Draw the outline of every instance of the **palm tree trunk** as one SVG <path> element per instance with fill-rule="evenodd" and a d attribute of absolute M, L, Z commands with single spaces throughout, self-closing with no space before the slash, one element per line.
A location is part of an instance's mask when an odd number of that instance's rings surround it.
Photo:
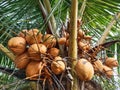
<path fill-rule="evenodd" d="M 70 30 L 68 31 L 70 31 L 69 46 L 69 54 L 68 52 L 70 59 L 71 57 L 71 61 L 72 65 L 71 67 L 72 71 L 70 72 L 72 72 L 73 80 L 71 84 L 71 90 L 78 90 L 78 79 L 75 73 L 74 72 L 74 67 L 77 61 L 77 21 L 78 7 L 78 0 L 72 0 L 71 10 L 70 14 L 71 12 L 70 19 Z"/>

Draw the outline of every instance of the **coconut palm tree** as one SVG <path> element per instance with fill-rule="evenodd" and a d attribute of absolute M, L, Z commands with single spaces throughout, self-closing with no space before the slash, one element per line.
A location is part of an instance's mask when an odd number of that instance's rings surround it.
<path fill-rule="evenodd" d="M 56 36 L 56 37 L 60 37 L 61 28 L 64 26 L 66 27 L 67 23 L 69 20 L 71 14 L 71 10 L 72 4 L 72 0 L 0 0 L 0 36 L 0 55 L 0 68 L 1 66 L 0 73 L 0 89 L 11 90 L 15 89 L 18 90 L 31 90 L 31 88 L 34 88 L 34 90 L 38 90 L 38 85 L 35 83 L 31 81 L 26 81 L 22 78 L 25 78 L 23 73 L 18 73 L 21 75 L 13 74 L 18 70 L 15 66 L 13 62 L 14 56 L 7 48 L 7 43 L 9 39 L 17 35 L 21 30 L 26 29 L 31 29 L 36 28 L 40 30 L 43 34 L 50 33 Z M 93 47 L 99 44 L 101 44 L 105 42 L 115 40 L 119 40 L 120 38 L 119 34 L 120 32 L 120 26 L 119 21 L 120 13 L 120 1 L 118 0 L 78 0 L 78 13 L 78 18 L 82 20 L 82 22 L 81 29 L 87 34 L 85 35 L 90 35 L 92 36 L 92 40 L 91 45 Z M 117 87 L 115 87 L 120 85 L 118 77 L 116 82 L 116 76 L 117 78 L 120 71 L 119 72 L 119 67 L 118 67 L 115 74 L 115 78 L 109 79 L 107 79 L 103 77 L 99 77 L 95 75 L 93 79 L 96 82 L 100 83 L 103 89 L 106 90 L 110 90 L 117 89 Z M 120 50 L 119 51 L 120 44 L 118 43 L 114 44 L 113 44 L 99 54 L 98 57 L 105 56 L 114 56 L 118 59 L 120 58 L 120 54 L 119 56 Z M 9 71 L 6 74 L 5 69 Z M 19 77 L 20 75 L 24 77 Z"/>

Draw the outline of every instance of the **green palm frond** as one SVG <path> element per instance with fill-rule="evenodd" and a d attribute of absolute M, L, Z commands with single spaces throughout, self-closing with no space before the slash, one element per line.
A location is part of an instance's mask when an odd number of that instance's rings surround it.
<path fill-rule="evenodd" d="M 90 28 L 86 28 L 91 32 L 98 33 L 93 35 L 97 35 L 95 37 L 99 39 L 99 35 L 101 38 L 102 33 L 105 29 L 106 27 L 110 22 L 113 17 L 115 17 L 116 13 L 120 12 L 120 11 L 119 7 L 120 9 L 119 1 L 114 0 L 116 1 L 111 0 L 113 1 L 105 0 L 107 1 L 100 0 L 96 0 L 98 1 L 94 0 L 90 1 L 91 0 L 87 0 L 86 6 L 83 17 L 83 22 L 85 27 L 82 28 L 85 28 L 86 26 Z M 112 31 L 117 31 L 115 30 L 119 31 L 119 29 L 117 28 L 112 28 Z"/>

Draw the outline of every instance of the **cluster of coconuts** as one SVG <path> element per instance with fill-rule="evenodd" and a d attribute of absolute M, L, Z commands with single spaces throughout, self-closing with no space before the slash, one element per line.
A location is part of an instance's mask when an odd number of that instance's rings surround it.
<path fill-rule="evenodd" d="M 100 48 L 96 48 L 96 49 L 94 52 L 96 53 L 92 53 L 89 58 L 89 56 L 85 56 L 88 54 L 86 54 L 88 51 L 92 49 L 91 44 L 92 37 L 90 36 L 86 36 L 84 32 L 84 30 L 83 32 L 80 28 L 78 31 L 78 56 L 80 59 L 78 60 L 76 66 L 75 64 L 75 69 L 76 73 L 79 77 L 80 79 L 84 81 L 91 80 L 94 75 L 94 74 L 101 75 L 106 76 L 104 77 L 111 78 L 113 75 L 113 69 L 114 67 L 118 67 L 118 61 L 113 57 L 108 57 L 101 59 L 97 58 L 97 53 L 101 50 Z M 90 57 L 93 57 L 91 56 L 95 57 L 95 59 Z"/>
<path fill-rule="evenodd" d="M 57 47 L 56 49 L 56 43 L 57 41 L 55 37 L 51 34 L 47 34 L 43 35 L 38 29 L 32 29 L 30 30 L 22 30 L 16 37 L 12 37 L 8 42 L 8 47 L 13 53 L 16 56 L 14 61 L 16 68 L 20 69 L 24 69 L 26 73 L 27 78 L 31 80 L 35 80 L 39 78 L 39 76 L 43 77 L 44 78 L 49 78 L 51 74 L 50 73 L 47 68 L 51 68 L 50 69 L 54 74 L 58 75 L 65 71 L 66 67 L 66 66 L 63 60 L 59 55 L 60 51 Z"/>
<path fill-rule="evenodd" d="M 11 38 L 8 42 L 8 46 L 11 51 L 16 55 L 16 57 L 14 61 L 16 67 L 20 69 L 25 69 L 26 73 L 26 75 L 29 79 L 34 80 L 40 78 L 37 76 L 42 76 L 46 78 L 50 78 L 51 75 L 48 70 L 47 67 L 49 67 L 52 72 L 57 75 L 58 75 L 65 71 L 66 70 L 66 66 L 65 62 L 60 55 L 60 50 L 57 44 L 58 44 L 67 48 L 69 47 L 69 36 L 70 36 L 69 32 L 65 31 L 62 34 L 64 35 L 60 38 L 57 38 L 55 37 L 51 34 L 47 34 L 43 35 L 38 29 L 32 29 L 30 30 L 22 30 L 18 35 L 18 36 Z M 92 60 L 94 59 L 90 57 L 87 55 L 86 57 L 86 53 L 92 48 L 91 43 L 92 37 L 84 34 L 86 33 L 81 29 L 79 28 L 80 24 L 79 26 L 80 21 L 78 19 L 78 33 L 77 37 L 78 49 L 78 59 L 75 65 L 74 70 L 76 74 L 80 79 L 84 81 L 91 80 L 94 75 L 95 74 L 104 75 L 110 79 L 113 74 L 113 67 L 117 67 L 118 65 L 118 61 L 111 57 L 108 57 L 103 60 L 102 59 Z M 90 56 L 94 55 L 95 58 L 96 54 L 95 52 L 95 55 L 93 54 Z M 66 53 L 68 53 L 68 49 L 65 50 L 67 50 Z M 64 57 L 69 57 L 67 56 L 66 56 Z"/>
<path fill-rule="evenodd" d="M 102 49 L 100 48 L 96 48 L 95 53 L 93 53 L 90 55 L 89 56 L 87 55 L 88 51 L 92 49 L 91 43 L 92 37 L 93 36 L 85 35 L 85 33 L 80 27 L 81 22 L 79 19 L 77 22 L 78 33 L 77 31 L 77 36 L 78 52 L 78 58 L 80 59 L 78 59 L 74 68 L 75 70 L 75 72 L 80 79 L 81 80 L 86 81 L 91 80 L 94 75 L 94 74 L 101 75 L 106 76 L 104 77 L 111 78 L 113 75 L 113 69 L 114 67 L 118 67 L 118 61 L 113 57 L 107 57 L 103 59 L 101 59 L 97 58 L 97 53 Z M 64 45 L 67 47 L 69 46 L 69 34 L 68 32 L 64 32 L 64 36 L 65 37 L 61 38 L 60 39 L 59 44 Z M 92 56 L 95 57 L 95 61 L 94 59 L 93 61 L 94 58 L 91 58 Z M 61 44 L 60 42 L 61 40 L 62 42 Z"/>
<path fill-rule="evenodd" d="M 104 60 L 100 59 L 99 59 L 94 62 L 93 63 L 94 71 L 98 74 L 100 74 L 107 77 L 107 78 L 111 78 L 113 75 L 113 71 L 114 73 L 113 69 L 114 67 L 118 67 L 119 65 L 117 60 L 113 57 L 106 57 Z"/>
<path fill-rule="evenodd" d="M 92 49 L 91 43 L 92 37 L 84 34 L 86 33 L 83 30 L 79 29 L 78 32 L 78 58 L 80 58 L 77 62 L 77 64 L 75 66 L 75 71 L 78 76 L 80 79 L 81 80 L 86 81 L 91 80 L 94 75 L 94 74 L 101 75 L 106 76 L 104 77 L 111 78 L 113 75 L 113 69 L 114 67 L 118 67 L 118 61 L 113 57 L 108 57 L 101 59 L 97 58 L 97 56 L 96 52 L 98 53 L 100 50 L 100 48 L 96 48 L 95 52 L 94 50 L 95 53 L 93 53 L 90 55 L 89 56 L 87 55 L 88 51 Z M 93 58 L 90 57 L 95 57 L 95 59 Z"/>

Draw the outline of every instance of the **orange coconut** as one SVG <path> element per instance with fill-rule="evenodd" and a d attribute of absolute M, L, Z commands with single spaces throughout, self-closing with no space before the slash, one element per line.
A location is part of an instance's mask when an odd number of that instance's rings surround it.
<path fill-rule="evenodd" d="M 79 29 L 78 32 L 78 37 L 83 38 L 84 38 L 85 32 L 83 30 Z"/>
<path fill-rule="evenodd" d="M 46 46 L 42 44 L 33 44 L 29 47 L 28 51 L 30 59 L 34 60 L 38 60 L 39 61 L 41 57 L 41 54 L 45 54 L 47 50 Z"/>
<path fill-rule="evenodd" d="M 68 48 L 69 44 L 69 40 L 70 39 L 66 40 L 66 44 L 65 44 Z"/>
<path fill-rule="evenodd" d="M 31 61 L 27 66 L 25 72 L 26 70 L 26 77 L 29 77 L 30 80 L 34 80 L 38 79 L 38 75 L 42 74 L 40 73 L 42 72 L 38 72 L 44 67 L 42 67 L 43 63 L 41 62 L 35 61 Z"/>
<path fill-rule="evenodd" d="M 80 79 L 80 80 L 87 81 L 87 80 L 91 80 L 94 75 L 94 69 L 91 63 L 87 61 L 88 60 L 81 58 L 83 59 L 80 59 L 78 60 L 76 65 L 75 66 L 75 71 L 78 76 Z"/>
<path fill-rule="evenodd" d="M 57 55 L 54 59 L 54 61 L 61 60 L 63 60 L 62 57 L 58 56 Z"/>
<path fill-rule="evenodd" d="M 78 48 L 82 50 L 89 50 L 90 49 L 90 45 L 81 41 L 79 41 L 78 44 Z"/>
<path fill-rule="evenodd" d="M 56 41 L 55 37 L 51 34 L 47 34 L 43 36 L 43 43 L 47 48 L 51 48 L 56 45 Z"/>
<path fill-rule="evenodd" d="M 111 78 L 113 75 L 113 70 L 109 67 L 105 65 L 103 65 L 103 73 L 105 73 L 108 78 Z"/>
<path fill-rule="evenodd" d="M 26 36 L 26 32 L 27 34 L 28 30 L 21 30 L 23 31 L 19 32 L 18 36 L 21 37 L 25 38 Z"/>
<path fill-rule="evenodd" d="M 16 67 L 20 69 L 25 69 L 28 64 L 30 61 L 27 53 L 26 52 L 22 54 L 17 56 L 16 57 L 14 61 Z"/>
<path fill-rule="evenodd" d="M 16 55 L 19 55 L 23 53 L 26 49 L 26 42 L 24 38 L 20 37 L 15 37 L 11 38 L 8 42 L 8 46 L 11 51 Z"/>
<path fill-rule="evenodd" d="M 65 71 L 65 67 L 66 67 L 64 62 L 61 60 L 55 60 L 57 61 L 53 61 L 51 64 L 51 69 L 53 73 L 57 75 L 60 74 Z"/>
<path fill-rule="evenodd" d="M 103 70 L 103 65 L 101 61 L 99 60 L 95 60 L 97 61 L 93 62 L 93 66 L 95 71 L 100 72 L 104 71 Z"/>
<path fill-rule="evenodd" d="M 112 68 L 114 67 L 118 67 L 118 65 L 119 65 L 117 60 L 115 58 L 111 57 L 107 57 L 105 61 L 105 65 L 106 65 Z"/>
<path fill-rule="evenodd" d="M 48 51 L 48 52 L 51 56 L 55 57 L 59 55 L 60 50 L 56 48 L 50 48 Z"/>
<path fill-rule="evenodd" d="M 28 44 L 31 44 L 29 45 L 36 43 L 40 43 L 42 39 L 42 35 L 39 31 L 38 29 L 32 29 L 30 30 L 26 33 L 26 37 L 25 37 Z"/>
<path fill-rule="evenodd" d="M 58 42 L 60 45 L 64 45 L 66 42 L 66 38 L 64 37 L 60 38 L 59 38 Z"/>
<path fill-rule="evenodd" d="M 89 40 L 89 42 L 92 38 L 92 36 L 87 36 L 89 35 L 85 36 L 84 37 L 85 40 Z"/>

